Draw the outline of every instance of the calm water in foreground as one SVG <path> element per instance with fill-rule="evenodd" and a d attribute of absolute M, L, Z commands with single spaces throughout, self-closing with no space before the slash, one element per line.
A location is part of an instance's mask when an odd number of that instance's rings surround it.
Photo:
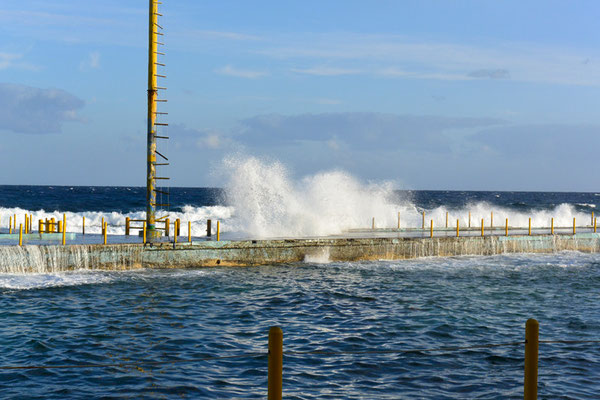
<path fill-rule="evenodd" d="M 285 351 L 341 351 L 428 348 L 522 341 L 527 317 L 539 319 L 541 339 L 600 340 L 600 254 L 561 253 L 552 255 L 523 255 L 427 259 L 393 262 L 299 264 L 239 269 L 212 269 L 118 272 L 77 272 L 54 275 L 0 276 L 0 365 L 112 363 L 143 359 L 172 360 L 266 351 L 268 327 L 278 324 L 283 329 Z M 522 398 L 523 345 L 463 351 L 377 355 L 291 355 L 284 358 L 284 397 L 294 399 L 491 399 Z M 0 397 L 5 399 L 128 398 L 266 398 L 266 356 L 155 366 L 6 371 L 0 369 Z M 600 349 L 598 344 L 541 344 L 539 390 L 541 399 L 591 399 L 600 397 Z"/>

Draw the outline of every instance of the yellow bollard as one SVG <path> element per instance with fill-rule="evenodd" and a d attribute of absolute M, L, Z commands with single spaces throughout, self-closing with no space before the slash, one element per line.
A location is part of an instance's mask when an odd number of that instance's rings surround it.
<path fill-rule="evenodd" d="M 25 214 L 25 232 L 27 235 L 28 231 L 29 224 L 28 221 L 28 216 L 29 215 Z"/>
<path fill-rule="evenodd" d="M 537 320 L 533 319 L 529 319 L 526 323 L 525 353 L 524 370 L 524 400 L 537 400 L 538 369 L 539 343 L 539 324 Z"/>
<path fill-rule="evenodd" d="M 23 240 L 23 227 L 21 223 L 19 226 L 19 246 L 22 246 Z"/>
<path fill-rule="evenodd" d="M 166 237 L 170 236 L 170 219 L 168 218 L 166 219 L 165 220 L 165 235 Z"/>
<path fill-rule="evenodd" d="M 181 220 L 178 218 L 176 221 L 176 236 L 181 236 L 180 232 L 181 224 Z"/>
<path fill-rule="evenodd" d="M 12 216 L 10 216 L 9 219 L 9 234 L 12 234 Z"/>
<path fill-rule="evenodd" d="M 53 218 L 51 220 L 51 231 L 52 233 L 56 233 L 57 229 L 57 225 L 56 220 L 57 219 Z"/>
<path fill-rule="evenodd" d="M 469 212 L 468 215 L 468 228 L 471 228 L 471 212 Z"/>
<path fill-rule="evenodd" d="M 506 218 L 505 232 L 505 236 L 509 236 L 509 231 L 508 218 Z"/>
<path fill-rule="evenodd" d="M 283 361 L 283 334 L 280 327 L 271 327 L 269 331 L 268 350 L 268 400 L 282 400 L 282 383 Z"/>
<path fill-rule="evenodd" d="M 425 211 L 423 211 L 422 214 L 422 229 L 426 228 L 425 227 Z"/>
<path fill-rule="evenodd" d="M 573 235 L 577 234 L 576 233 L 576 218 L 573 218 Z"/>
<path fill-rule="evenodd" d="M 83 216 L 82 219 L 82 235 L 85 235 L 85 216 Z"/>
<path fill-rule="evenodd" d="M 592 211 L 591 220 L 591 222 L 592 226 L 595 218 L 594 217 L 594 211 Z"/>
<path fill-rule="evenodd" d="M 65 246 L 66 244 L 66 214 L 63 214 L 62 231 L 62 245 Z"/>
<path fill-rule="evenodd" d="M 101 223 L 102 231 L 103 231 L 105 224 L 104 216 L 103 218 L 102 216 Z"/>
<path fill-rule="evenodd" d="M 38 231 L 41 235 L 43 232 L 43 223 L 41 219 L 39 219 L 38 222 Z"/>
<path fill-rule="evenodd" d="M 399 213 L 398 211 L 397 229 L 400 229 L 401 227 L 400 211 Z"/>
<path fill-rule="evenodd" d="M 532 225 L 531 218 L 529 218 L 529 229 L 528 233 L 530 237 L 532 234 L 532 227 L 531 227 Z"/>
<path fill-rule="evenodd" d="M 217 241 L 220 241 L 220 221 L 217 221 L 217 233 L 216 231 L 217 237 Z"/>
<path fill-rule="evenodd" d="M 481 236 L 484 237 L 484 220 L 482 217 L 481 222 Z"/>
<path fill-rule="evenodd" d="M 457 219 L 456 232 L 456 237 L 459 237 L 459 219 Z"/>
<path fill-rule="evenodd" d="M 125 222 L 125 235 L 128 236 L 130 235 L 130 217 L 126 217 Z"/>
<path fill-rule="evenodd" d="M 107 222 L 104 223 L 103 232 L 103 242 L 105 246 L 107 243 Z"/>
<path fill-rule="evenodd" d="M 62 221 L 58 221 L 58 233 L 62 233 L 63 231 L 63 227 L 62 223 L 63 225 Z"/>
<path fill-rule="evenodd" d="M 450 213 L 446 212 L 446 228 L 450 227 L 449 226 L 449 214 Z"/>
<path fill-rule="evenodd" d="M 551 218 L 551 234 L 554 235 L 554 218 Z"/>
<path fill-rule="evenodd" d="M 492 210 L 491 214 L 490 227 L 491 228 L 493 229 L 493 220 L 494 214 Z"/>
<path fill-rule="evenodd" d="M 594 222 L 594 233 L 597 233 L 597 220 L 595 217 Z"/>
<path fill-rule="evenodd" d="M 433 238 L 433 220 L 430 220 L 430 237 Z"/>
<path fill-rule="evenodd" d="M 372 221 L 372 230 L 376 229 L 375 228 L 375 219 L 373 216 Z"/>
<path fill-rule="evenodd" d="M 143 243 L 146 244 L 146 240 L 147 228 L 146 221 L 144 221 L 143 224 Z"/>
<path fill-rule="evenodd" d="M 16 214 L 14 214 L 13 219 L 13 223 L 14 227 L 13 227 L 16 232 L 17 226 L 17 221 Z"/>
<path fill-rule="evenodd" d="M 192 243 L 191 228 L 191 221 L 188 221 L 188 242 L 191 243 Z"/>
<path fill-rule="evenodd" d="M 174 244 L 177 244 L 178 240 L 178 220 L 175 220 L 174 227 Z"/>

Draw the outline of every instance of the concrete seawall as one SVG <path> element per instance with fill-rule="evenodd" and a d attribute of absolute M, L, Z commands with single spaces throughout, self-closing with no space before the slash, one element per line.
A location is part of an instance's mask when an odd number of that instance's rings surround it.
<path fill-rule="evenodd" d="M 0 246 L 0 273 L 46 273 L 82 269 L 97 270 L 124 270 L 144 268 L 185 268 L 219 266 L 247 266 L 299 262 L 313 262 L 410 259 L 421 257 L 475 255 L 491 255 L 507 253 L 549 253 L 568 250 L 586 252 L 600 252 L 600 233 L 587 233 L 575 235 L 506 236 L 417 238 L 330 238 L 240 241 L 207 241 L 177 244 L 165 243 L 152 246 L 137 244 L 47 246 Z"/>

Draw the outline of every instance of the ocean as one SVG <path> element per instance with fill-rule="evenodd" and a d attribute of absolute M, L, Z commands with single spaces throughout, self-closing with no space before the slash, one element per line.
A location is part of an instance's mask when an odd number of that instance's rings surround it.
<path fill-rule="evenodd" d="M 600 255 L 566 252 L 553 254 L 530 254 L 343 263 L 303 263 L 245 268 L 213 268 L 184 270 L 78 271 L 53 274 L 0 274 L 0 397 L 6 399 L 162 398 L 251 399 L 265 398 L 267 385 L 267 334 L 270 326 L 281 326 L 284 338 L 284 397 L 292 399 L 514 399 L 523 397 L 524 321 L 535 317 L 540 323 L 540 340 L 600 340 Z M 193 222 L 194 237 L 203 237 L 207 218 L 221 221 L 225 237 L 269 237 L 331 234 L 355 227 L 369 227 L 373 217 L 380 226 L 396 226 L 398 211 L 405 226 L 420 226 L 422 211 L 438 225 L 445 222 L 446 211 L 466 224 L 469 211 L 474 221 L 489 220 L 492 210 L 500 225 L 507 218 L 524 227 L 531 216 L 536 226 L 547 226 L 553 216 L 559 225 L 570 226 L 574 217 L 586 224 L 600 203 L 599 193 L 550 193 L 446 191 L 396 191 L 388 184 L 361 184 L 343 173 L 335 172 L 294 181 L 284 176 L 279 182 L 267 167 L 227 188 L 170 188 L 170 216 Z M 67 214 L 69 229 L 78 233 L 84 215 L 92 233 L 103 216 L 112 226 L 111 234 L 122 234 L 124 218 L 144 215 L 145 187 L 0 186 L 0 232 L 7 231 L 9 215 L 31 213 L 36 219 Z M 540 347 L 539 392 L 540 399 L 594 399 L 600 394 L 600 348 L 597 343 L 541 343 Z M 476 346 L 497 343 L 513 343 L 499 347 L 433 351 L 427 349 Z M 68 366 L 68 368 L 13 369 L 9 366 L 49 366 Z M 174 362 L 154 365 L 148 361 Z"/>

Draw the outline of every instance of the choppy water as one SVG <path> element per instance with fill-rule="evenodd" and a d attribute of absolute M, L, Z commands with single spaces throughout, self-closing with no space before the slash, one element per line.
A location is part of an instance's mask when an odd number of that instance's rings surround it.
<path fill-rule="evenodd" d="M 600 339 L 600 254 L 561 253 L 553 255 L 523 255 L 426 259 L 412 261 L 287 265 L 253 268 L 118 272 L 78 272 L 52 275 L 0 276 L 0 365 L 108 363 L 140 359 L 167 360 L 266 352 L 268 327 L 279 324 L 284 332 L 284 351 L 342 351 L 425 348 L 522 341 L 527 317 L 539 319 L 541 339 Z M 284 395 L 293 399 L 409 399 L 522 398 L 523 345 L 456 352 L 420 353 L 384 355 L 284 356 Z M 0 397 L 10 399 L 125 398 L 266 398 L 266 357 L 261 357 L 155 366 L 13 371 L 0 370 Z M 568 399 L 597 398 L 600 391 L 600 349 L 597 344 L 556 345 L 540 344 L 539 394 L 542 399 Z"/>

